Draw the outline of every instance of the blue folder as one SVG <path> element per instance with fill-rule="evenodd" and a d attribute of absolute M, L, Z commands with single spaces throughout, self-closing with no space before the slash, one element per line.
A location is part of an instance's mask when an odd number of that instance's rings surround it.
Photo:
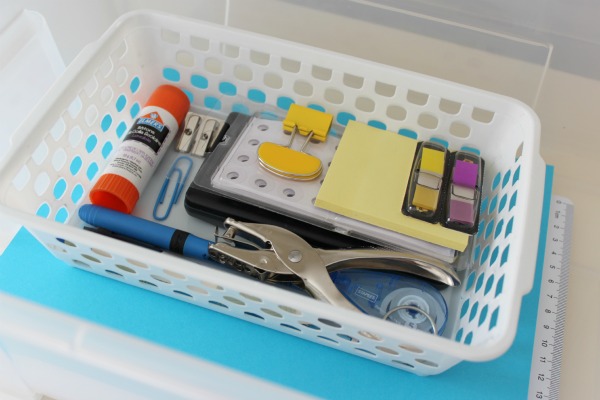
<path fill-rule="evenodd" d="M 440 375 L 421 377 L 225 315 L 67 266 L 49 254 L 25 229 L 21 230 L 0 259 L 0 291 L 166 346 L 315 396 L 331 399 L 384 399 L 399 398 L 422 399 L 525 399 L 527 396 L 547 228 L 548 214 L 552 190 L 553 167 L 548 167 L 546 175 L 545 198 L 537 266 L 533 290 L 523 298 L 517 335 L 511 348 L 500 358 L 484 363 L 463 362 Z"/>

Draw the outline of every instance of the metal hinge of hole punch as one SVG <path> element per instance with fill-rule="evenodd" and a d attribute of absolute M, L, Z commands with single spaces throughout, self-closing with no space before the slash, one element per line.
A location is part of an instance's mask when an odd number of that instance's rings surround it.
<path fill-rule="evenodd" d="M 220 138 L 225 124 L 224 120 L 208 115 L 190 112 L 186 116 L 184 128 L 176 148 L 177 151 L 186 154 L 203 157 L 208 150 L 213 148 Z"/>

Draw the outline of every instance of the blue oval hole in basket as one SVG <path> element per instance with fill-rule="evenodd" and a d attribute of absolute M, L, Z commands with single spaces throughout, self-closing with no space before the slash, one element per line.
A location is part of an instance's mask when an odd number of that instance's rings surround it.
<path fill-rule="evenodd" d="M 501 256 L 501 260 L 500 264 L 501 266 L 505 264 L 507 262 L 509 253 L 510 245 L 507 245 L 505 249 L 503 251 Z"/>
<path fill-rule="evenodd" d="M 418 138 L 418 134 L 414 131 L 409 129 L 403 128 L 399 130 L 398 133 L 399 134 L 406 137 L 417 140 L 416 139 Z"/>
<path fill-rule="evenodd" d="M 127 99 L 125 95 L 121 94 L 118 98 L 115 105 L 118 112 L 121 112 L 125 107 L 127 103 Z"/>
<path fill-rule="evenodd" d="M 112 124 L 112 117 L 110 114 L 106 114 L 103 118 L 101 122 L 101 128 L 103 131 L 104 132 L 108 131 L 108 130 Z"/>
<path fill-rule="evenodd" d="M 488 278 L 484 291 L 484 295 L 487 295 L 490 291 L 492 289 L 494 282 L 494 276 L 493 274 Z"/>
<path fill-rule="evenodd" d="M 459 342 L 461 341 L 463 333 L 464 333 L 463 328 L 460 328 L 457 332 L 456 337 L 455 335 L 455 340 Z"/>
<path fill-rule="evenodd" d="M 514 217 L 511 217 L 511 218 L 507 224 L 505 232 L 505 238 L 506 238 L 512 233 Z"/>
<path fill-rule="evenodd" d="M 237 93 L 237 88 L 233 83 L 229 82 L 221 82 L 219 85 L 219 90 L 223 95 L 230 96 L 235 96 Z"/>
<path fill-rule="evenodd" d="M 491 188 L 493 190 L 495 190 L 498 186 L 500 182 L 501 178 L 501 174 L 498 172 L 495 176 L 492 183 Z"/>
<path fill-rule="evenodd" d="M 132 93 L 136 93 L 138 90 L 140 86 L 141 82 L 139 78 L 140 77 L 134 77 L 131 82 L 130 85 L 130 89 Z"/>
<path fill-rule="evenodd" d="M 179 71 L 173 68 L 168 67 L 163 69 L 163 76 L 166 80 L 174 82 L 179 82 L 181 78 Z"/>
<path fill-rule="evenodd" d="M 478 325 L 479 326 L 483 325 L 484 321 L 485 322 L 488 312 L 488 305 L 485 305 L 481 310 Z"/>
<path fill-rule="evenodd" d="M 475 302 L 472 307 L 471 310 L 469 317 L 469 322 L 473 320 L 476 317 L 479 305 L 478 302 Z"/>
<path fill-rule="evenodd" d="M 86 141 L 85 147 L 87 152 L 90 153 L 94 150 L 98 142 L 96 135 L 92 134 L 91 134 Z"/>
<path fill-rule="evenodd" d="M 488 239 L 492 233 L 494 228 L 494 219 L 490 220 L 485 231 L 484 239 Z"/>
<path fill-rule="evenodd" d="M 247 96 L 249 100 L 250 100 L 256 103 L 265 103 L 266 101 L 266 94 L 262 91 L 258 89 L 250 89 Z"/>
<path fill-rule="evenodd" d="M 113 146 L 111 142 L 106 142 L 102 149 L 102 156 L 106 159 L 108 158 L 113 149 Z"/>
<path fill-rule="evenodd" d="M 481 250 L 481 246 L 479 244 L 474 248 L 473 255 L 473 261 L 477 260 L 479 258 Z"/>
<path fill-rule="evenodd" d="M 344 126 L 346 126 L 349 121 L 355 121 L 356 117 L 352 114 L 348 112 L 341 112 L 337 115 L 336 119 L 338 123 Z"/>
<path fill-rule="evenodd" d="M 36 215 L 40 217 L 47 218 L 50 214 L 51 210 L 50 206 L 46 203 L 42 203 L 36 212 Z"/>
<path fill-rule="evenodd" d="M 75 156 L 72 161 L 69 168 L 72 175 L 75 176 L 81 169 L 83 163 L 81 157 L 79 156 Z"/>
<path fill-rule="evenodd" d="M 488 209 L 487 211 L 489 200 L 487 196 L 482 199 L 480 207 L 480 213 L 487 213 Z"/>
<path fill-rule="evenodd" d="M 71 198 L 72 202 L 76 204 L 80 201 L 84 194 L 84 189 L 82 185 L 81 184 L 77 184 L 73 189 L 71 194 Z"/>
<path fill-rule="evenodd" d="M 98 173 L 99 169 L 98 165 L 94 162 L 92 162 L 89 166 L 87 170 L 86 175 L 90 181 L 92 181 L 96 175 Z"/>
<path fill-rule="evenodd" d="M 497 258 L 499 254 L 499 246 L 496 246 L 492 252 L 490 260 L 490 266 L 494 264 L 497 259 Z"/>
<path fill-rule="evenodd" d="M 190 81 L 193 86 L 200 89 L 206 89 L 208 86 L 208 81 L 204 76 L 200 75 L 192 75 Z"/>
<path fill-rule="evenodd" d="M 503 291 L 504 275 L 502 275 L 498 280 L 496 286 L 495 297 L 499 296 Z"/>
<path fill-rule="evenodd" d="M 505 208 L 507 201 L 507 194 L 504 194 L 501 199 L 499 203 L 498 210 L 498 212 L 500 212 Z"/>
<path fill-rule="evenodd" d="M 437 138 L 434 137 L 429 140 L 432 142 L 434 142 L 439 144 L 445 147 L 446 148 L 448 148 L 449 145 L 448 141 L 444 140 L 445 139 Z"/>
<path fill-rule="evenodd" d="M 470 152 L 477 155 L 480 155 L 480 151 L 478 149 L 468 146 L 462 146 L 460 150 Z"/>
<path fill-rule="evenodd" d="M 463 303 L 461 308 L 460 317 L 461 318 L 465 316 L 466 315 L 469 308 L 470 303 L 469 299 L 466 299 Z"/>
<path fill-rule="evenodd" d="M 204 104 L 206 108 L 214 110 L 220 110 L 222 107 L 221 101 L 217 98 L 215 97 L 209 96 L 204 99 Z"/>
<path fill-rule="evenodd" d="M 475 280 L 476 272 L 474 271 L 472 272 L 471 272 L 467 279 L 466 285 L 465 287 L 465 291 L 468 291 L 472 286 Z"/>
<path fill-rule="evenodd" d="M 283 110 L 287 110 L 290 108 L 291 104 L 294 104 L 294 100 L 291 98 L 284 96 L 282 96 L 278 98 L 276 102 L 277 106 L 278 107 Z"/>
<path fill-rule="evenodd" d="M 133 118 L 135 118 L 138 114 L 141 108 L 139 104 L 137 102 L 133 104 L 130 110 L 130 116 Z"/>
<path fill-rule="evenodd" d="M 116 129 L 116 133 L 118 138 L 121 138 L 126 131 L 127 130 L 127 126 L 124 121 L 120 122 Z"/>
<path fill-rule="evenodd" d="M 56 182 L 56 183 L 53 190 L 53 194 L 56 200 L 57 200 L 61 199 L 64 195 L 67 189 L 67 183 L 65 179 L 61 178 Z"/>
<path fill-rule="evenodd" d="M 489 328 L 490 330 L 494 328 L 497 324 L 498 316 L 500 307 L 497 307 L 492 313 L 491 315 Z"/>
<path fill-rule="evenodd" d="M 191 103 L 193 104 L 195 99 L 194 94 L 190 91 L 186 89 L 183 89 L 183 91 L 186 95 Z"/>
<path fill-rule="evenodd" d="M 279 324 L 283 327 L 287 327 L 286 328 L 300 332 L 301 332 L 301 330 L 294 326 L 287 324 L 283 323 Z"/>
<path fill-rule="evenodd" d="M 505 188 L 508 183 L 509 183 L 511 175 L 511 171 L 509 169 L 505 174 L 503 179 L 502 182 L 502 188 Z"/>
<path fill-rule="evenodd" d="M 321 106 L 322 105 L 311 103 L 313 104 L 309 104 L 307 107 L 318 111 L 325 112 L 325 107 Z"/>
<path fill-rule="evenodd" d="M 388 129 L 387 128 L 386 124 L 380 121 L 376 120 L 370 120 L 367 124 L 372 127 L 384 130 Z"/>
<path fill-rule="evenodd" d="M 490 247 L 488 246 L 486 246 L 483 250 L 480 262 L 480 265 L 484 265 L 487 260 L 489 256 L 490 251 Z"/>
<path fill-rule="evenodd" d="M 520 178 L 520 166 L 518 166 L 513 175 L 513 177 L 512 182 L 513 186 L 517 183 Z"/>
<path fill-rule="evenodd" d="M 496 210 L 496 206 L 497 206 L 498 199 L 497 195 L 495 195 L 490 202 L 489 207 L 488 213 L 491 214 Z"/>
<path fill-rule="evenodd" d="M 503 226 L 504 224 L 504 220 L 502 219 L 500 219 L 497 224 L 496 227 L 494 234 L 494 239 L 498 238 L 501 235 Z"/>
<path fill-rule="evenodd" d="M 255 313 L 249 312 L 247 311 L 243 313 L 248 316 L 250 316 L 261 320 L 265 320 L 263 319 L 265 318 Z"/>
<path fill-rule="evenodd" d="M 209 303 L 214 305 L 228 309 L 229 308 L 228 306 L 224 304 L 213 300 L 209 300 Z"/>
<path fill-rule="evenodd" d="M 237 112 L 242 114 L 249 115 L 250 113 L 250 112 L 249 108 L 245 105 L 240 103 L 234 103 L 232 107 L 232 112 Z"/>
<path fill-rule="evenodd" d="M 485 274 L 483 273 L 481 273 L 478 278 L 476 282 L 475 288 L 475 292 L 478 292 L 481 288 L 483 286 L 483 282 L 485 277 Z"/>
<path fill-rule="evenodd" d="M 56 222 L 65 223 L 67 220 L 69 216 L 69 214 L 66 208 L 62 207 L 63 208 L 60 208 L 56 214 L 55 219 Z"/>
<path fill-rule="evenodd" d="M 509 206 L 509 210 L 512 210 L 516 204 L 517 200 L 517 191 L 515 191 L 511 197 Z"/>
<path fill-rule="evenodd" d="M 464 342 L 464 344 L 469 345 L 471 344 L 473 337 L 473 332 L 469 332 L 466 336 Z"/>
<path fill-rule="evenodd" d="M 479 223 L 479 226 L 476 234 L 476 238 L 479 238 L 483 233 L 485 226 L 485 220 L 481 219 Z"/>

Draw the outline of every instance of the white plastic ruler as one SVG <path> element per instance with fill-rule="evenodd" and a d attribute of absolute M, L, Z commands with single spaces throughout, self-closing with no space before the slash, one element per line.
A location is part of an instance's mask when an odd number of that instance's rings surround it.
<path fill-rule="evenodd" d="M 548 227 L 539 302 L 529 388 L 529 399 L 543 399 L 558 400 L 559 394 L 560 372 L 563 346 L 564 326 L 566 310 L 573 215 L 573 205 L 568 199 L 557 196 L 552 196 L 548 221 Z"/>

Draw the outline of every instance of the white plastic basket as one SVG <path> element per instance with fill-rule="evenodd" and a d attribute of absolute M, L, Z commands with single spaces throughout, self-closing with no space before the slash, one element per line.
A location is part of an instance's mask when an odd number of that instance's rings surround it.
<path fill-rule="evenodd" d="M 391 67 L 243 31 L 158 13 L 134 12 L 123 16 L 96 42 L 81 53 L 13 137 L 9 153 L 0 167 L 0 216 L 21 222 L 57 257 L 74 266 L 386 364 L 422 375 L 439 374 L 462 360 L 488 360 L 499 356 L 509 348 L 515 335 L 522 296 L 532 287 L 542 202 L 544 165 L 539 153 L 539 120 L 528 107 L 510 98 Z M 291 102 L 320 105 L 342 123 L 352 118 L 423 139 L 443 140 L 453 150 L 466 147 L 480 152 L 486 163 L 480 229 L 472 244 L 467 265 L 462 265 L 463 285 L 444 292 L 451 313 L 443 338 L 333 306 L 228 272 L 208 264 L 203 265 L 165 253 L 158 253 L 83 230 L 76 212 L 128 126 L 154 87 L 168 81 L 186 89 L 195 109 L 210 108 L 225 113 L 264 105 L 286 109 Z M 179 219 L 183 229 L 202 225 L 189 219 Z"/>

